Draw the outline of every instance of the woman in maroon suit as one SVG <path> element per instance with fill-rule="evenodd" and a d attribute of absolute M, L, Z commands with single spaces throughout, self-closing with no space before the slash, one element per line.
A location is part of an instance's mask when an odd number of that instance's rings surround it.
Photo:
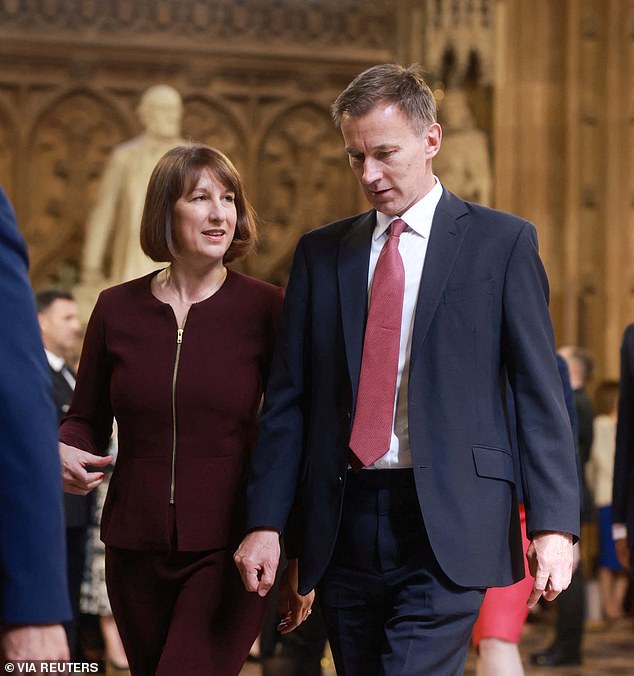
<path fill-rule="evenodd" d="M 106 545 L 106 579 L 113 610 L 134 676 L 237 675 L 259 630 L 264 611 L 264 600 L 243 590 L 231 556 L 243 533 L 246 466 L 255 441 L 257 412 L 268 371 L 282 296 L 280 289 L 227 269 L 224 264 L 248 253 L 255 241 L 255 220 L 236 169 L 223 154 L 205 145 L 175 147 L 160 160 L 149 181 L 141 227 L 141 245 L 154 261 L 171 261 L 165 269 L 101 292 L 88 325 L 73 403 L 60 433 L 67 452 L 103 453 L 108 445 L 114 416 L 118 424 L 119 455 L 103 512 L 101 536 Z"/>

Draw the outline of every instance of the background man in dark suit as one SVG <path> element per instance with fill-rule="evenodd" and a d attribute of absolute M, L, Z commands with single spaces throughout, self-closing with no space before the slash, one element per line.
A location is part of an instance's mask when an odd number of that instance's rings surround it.
<path fill-rule="evenodd" d="M 354 79 L 333 105 L 333 118 L 341 129 L 350 165 L 374 209 L 306 234 L 296 251 L 250 479 L 248 533 L 234 556 L 247 588 L 265 595 L 272 582 L 279 552 L 278 533 L 284 530 L 290 565 L 284 582 L 304 595 L 317 588 L 339 674 L 456 674 L 462 671 L 469 639 L 486 586 L 506 586 L 524 575 L 515 483 L 523 480 L 530 548 L 528 555 L 536 581 L 529 602 L 553 598 L 570 583 L 573 539 L 579 531 L 579 500 L 573 437 L 556 363 L 546 277 L 537 252 L 536 228 L 519 218 L 466 202 L 445 190 L 432 173 L 432 161 L 442 145 L 433 96 L 418 70 L 389 64 L 369 69 Z M 515 400 L 521 477 L 515 474 L 506 402 L 509 384 Z M 307 617 L 310 600 L 293 593 L 281 628 L 288 631 Z"/>
<path fill-rule="evenodd" d="M 65 633 L 60 623 L 70 618 L 71 612 L 68 599 L 59 458 L 57 451 L 57 426 L 50 394 L 50 380 L 43 351 L 29 279 L 26 249 L 18 230 L 13 211 L 4 193 L 0 189 L 0 314 L 6 324 L 0 334 L 0 568 L 0 660 L 63 660 L 69 657 Z"/>
<path fill-rule="evenodd" d="M 624 331 L 621 349 L 621 360 L 616 448 L 613 484 L 613 535 L 618 557 L 625 570 L 629 571 L 634 581 L 633 553 L 634 545 L 634 490 L 633 486 L 634 468 L 634 324 L 630 324 Z"/>
<path fill-rule="evenodd" d="M 582 660 L 582 644 L 586 615 L 585 611 L 586 601 L 584 573 L 580 560 L 580 544 L 576 543 L 575 562 L 571 582 L 568 588 L 557 600 L 557 617 L 554 640 L 546 650 L 537 652 L 531 655 L 531 663 L 545 667 L 580 664 Z M 588 462 L 593 441 L 593 422 L 594 414 L 591 400 L 585 388 L 592 375 L 593 359 L 587 350 L 574 346 L 563 346 L 558 352 L 561 358 L 565 360 L 574 397 L 574 426 L 579 467 L 579 475 L 581 495 L 581 522 L 590 522 L 593 517 L 593 497 L 585 479 L 585 464 Z"/>
<path fill-rule="evenodd" d="M 46 289 L 36 293 L 36 303 L 39 322 L 53 389 L 53 398 L 59 422 L 64 418 L 70 406 L 75 385 L 75 373 L 67 360 L 73 358 L 77 350 L 81 329 L 77 305 L 71 293 L 55 289 Z M 69 592 L 74 618 L 65 624 L 71 657 L 74 661 L 77 656 L 77 621 L 79 613 L 80 592 L 86 555 L 87 534 L 90 521 L 93 501 L 92 494 L 82 496 L 65 493 L 64 498 Z"/>

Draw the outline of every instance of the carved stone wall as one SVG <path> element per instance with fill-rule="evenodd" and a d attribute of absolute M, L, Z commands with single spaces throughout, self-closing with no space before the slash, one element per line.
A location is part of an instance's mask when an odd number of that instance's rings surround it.
<path fill-rule="evenodd" d="M 343 155 L 340 137 L 329 119 L 329 105 L 339 91 L 357 72 L 377 61 L 393 60 L 396 18 L 391 1 L 323 0 L 313 3 L 289 0 L 0 0 L 0 181 L 12 199 L 30 249 L 34 285 L 40 286 L 51 281 L 71 286 L 75 280 L 82 247 L 86 219 L 104 163 L 114 145 L 140 132 L 135 110 L 141 93 L 150 85 L 162 82 L 172 85 L 182 94 L 185 107 L 183 136 L 219 147 L 235 161 L 262 221 L 262 253 L 242 264 L 249 272 L 284 283 L 294 245 L 303 231 L 364 207 Z"/>
<path fill-rule="evenodd" d="M 425 0 L 426 13 L 424 50 L 425 54 L 424 62 L 431 72 L 440 74 L 444 82 L 450 85 L 455 85 L 466 80 L 477 80 L 486 85 L 493 85 L 495 72 L 494 68 L 496 43 L 494 39 L 495 19 L 495 0 Z"/>
<path fill-rule="evenodd" d="M 389 0 L 319 0 L 204 0 L 1 0 L 0 5 L 0 22 L 6 32 L 20 33 L 26 38 L 48 32 L 68 43 L 86 43 L 96 39 L 100 42 L 110 41 L 120 46 L 128 45 L 137 48 L 141 34 L 145 43 L 164 48 L 168 39 L 170 51 L 179 48 L 213 50 L 211 44 L 219 40 L 231 43 L 233 49 L 260 51 L 253 43 L 266 42 L 271 48 L 286 52 L 292 46 L 308 53 L 319 45 L 332 49 L 342 48 L 345 52 L 384 49 L 389 30 L 395 23 L 394 3 Z"/>
<path fill-rule="evenodd" d="M 70 287 L 75 280 L 83 242 L 86 219 L 105 160 L 113 146 L 141 131 L 135 111 L 141 93 L 152 84 L 169 83 L 182 94 L 185 106 L 183 136 L 218 146 L 234 160 L 245 180 L 251 198 L 262 220 L 260 253 L 241 265 L 249 272 L 280 283 L 284 282 L 297 237 L 310 228 L 367 207 L 345 161 L 340 136 L 329 119 L 329 106 L 341 89 L 363 68 L 382 61 L 423 62 L 441 96 L 449 78 L 463 85 L 474 59 L 482 66 L 467 88 L 480 127 L 490 134 L 492 115 L 489 87 L 493 30 L 491 0 L 445 0 L 422 3 L 417 0 L 155 0 L 0 0 L 0 181 L 12 198 L 30 249 L 35 287 L 53 281 Z M 453 45 L 454 65 L 447 71 L 447 48 Z"/>

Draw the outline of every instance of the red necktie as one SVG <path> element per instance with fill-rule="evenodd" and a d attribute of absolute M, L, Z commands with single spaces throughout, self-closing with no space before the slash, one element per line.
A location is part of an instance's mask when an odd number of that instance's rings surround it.
<path fill-rule="evenodd" d="M 403 262 L 398 250 L 399 238 L 407 224 L 400 218 L 391 223 L 389 236 L 379 255 L 371 286 L 369 311 L 366 327 L 356 407 L 349 446 L 353 454 L 351 462 L 354 469 L 371 465 L 389 450 L 394 416 L 394 407 L 398 366 L 405 277 Z"/>

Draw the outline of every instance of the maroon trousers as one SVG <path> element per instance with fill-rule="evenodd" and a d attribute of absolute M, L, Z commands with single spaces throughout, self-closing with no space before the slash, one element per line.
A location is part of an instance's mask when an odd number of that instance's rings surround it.
<path fill-rule="evenodd" d="M 232 676 L 238 674 L 261 627 L 266 607 L 266 600 L 245 591 L 229 550 L 198 552 L 148 552 L 106 547 L 106 582 L 115 620 L 123 642 L 133 676 Z"/>

